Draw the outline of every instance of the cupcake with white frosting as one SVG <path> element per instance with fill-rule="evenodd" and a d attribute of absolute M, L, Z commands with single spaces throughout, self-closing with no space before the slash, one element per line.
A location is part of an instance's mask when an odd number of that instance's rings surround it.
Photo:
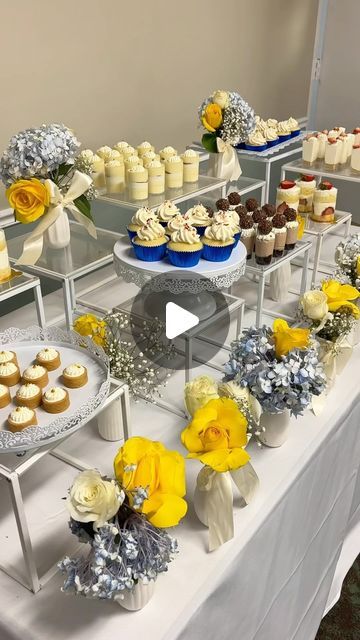
<path fill-rule="evenodd" d="M 246 143 L 245 144 L 245 149 L 253 151 L 259 151 L 257 152 L 264 151 L 267 147 L 267 143 L 263 133 L 257 129 L 252 133 L 250 134 Z"/>
<path fill-rule="evenodd" d="M 8 387 L 16 385 L 19 381 L 21 376 L 20 377 L 20 372 L 18 366 L 12 361 L 0 364 L 0 383 Z"/>
<path fill-rule="evenodd" d="M 214 214 L 212 224 L 221 223 L 229 224 L 232 228 L 234 240 L 235 240 L 233 249 L 236 247 L 239 241 L 241 233 L 239 222 L 239 218 L 238 214 L 234 211 L 219 211 Z"/>
<path fill-rule="evenodd" d="M 85 385 L 88 381 L 88 376 L 86 367 L 79 363 L 75 363 L 69 365 L 63 370 L 62 379 L 65 386 L 69 388 L 79 388 Z"/>
<path fill-rule="evenodd" d="M 47 369 L 42 365 L 37 364 L 33 364 L 24 370 L 22 377 L 23 384 L 29 383 L 33 383 L 37 385 L 42 388 L 46 386 L 49 382 L 48 373 Z"/>
<path fill-rule="evenodd" d="M 217 222 L 206 228 L 204 235 L 202 238 L 203 246 L 203 253 L 202 257 L 206 260 L 214 262 L 221 262 L 227 260 L 230 256 L 235 243 L 233 233 L 233 228 L 231 224 L 221 222 Z"/>
<path fill-rule="evenodd" d="M 174 266 L 183 267 L 190 267 L 195 266 L 199 262 L 201 255 L 203 246 L 199 235 L 196 229 L 187 223 L 171 234 L 171 239 L 167 246 L 169 260 Z"/>
<path fill-rule="evenodd" d="M 60 387 L 51 387 L 43 394 L 42 401 L 42 405 L 44 410 L 49 413 L 60 413 L 68 409 L 70 405 L 70 401 L 68 392 L 64 389 Z"/>
<path fill-rule="evenodd" d="M 164 161 L 165 167 L 165 187 L 170 188 L 181 188 L 183 185 L 183 161 L 179 155 L 173 155 L 168 158 Z"/>
<path fill-rule="evenodd" d="M 200 203 L 199 203 L 189 209 L 186 213 L 189 217 L 191 221 L 191 225 L 195 227 L 200 236 L 203 236 L 206 228 L 212 224 L 212 219 L 206 207 Z"/>
<path fill-rule="evenodd" d="M 18 406 L 23 406 L 27 407 L 31 409 L 36 409 L 41 403 L 42 397 L 42 393 L 41 389 L 38 385 L 31 383 L 27 383 L 20 386 L 16 393 L 15 397 L 15 401 Z"/>
<path fill-rule="evenodd" d="M 150 220 L 157 220 L 157 216 L 152 210 L 147 207 L 140 207 L 132 217 L 127 229 L 130 240 L 132 240 L 136 235 L 138 230 Z"/>
<path fill-rule="evenodd" d="M 59 367 L 61 363 L 60 354 L 55 348 L 51 347 L 45 347 L 37 354 L 36 359 L 36 363 L 44 367 L 49 371 L 53 371 Z"/>
<path fill-rule="evenodd" d="M 287 120 L 287 124 L 291 134 L 291 137 L 295 137 L 299 135 L 300 133 L 300 128 L 299 123 L 295 118 L 291 117 Z"/>
<path fill-rule="evenodd" d="M 166 200 L 158 207 L 157 212 L 158 219 L 161 224 L 165 227 L 167 226 L 169 221 L 175 216 L 180 213 L 179 209 L 171 200 Z"/>
<path fill-rule="evenodd" d="M 271 147 L 279 143 L 279 137 L 276 129 L 268 126 L 264 133 L 264 135 L 268 147 Z"/>
<path fill-rule="evenodd" d="M 157 220 L 149 220 L 146 224 L 137 231 L 137 235 L 133 240 L 133 248 L 137 258 L 144 261 L 151 262 L 160 260 L 165 256 L 168 237 L 166 236 L 164 227 Z"/>
<path fill-rule="evenodd" d="M 185 183 L 193 183 L 198 181 L 199 177 L 199 154 L 195 150 L 191 149 L 187 149 L 181 156 L 183 163 L 183 178 Z"/>
<path fill-rule="evenodd" d="M 283 142 L 289 139 L 290 139 L 291 135 L 290 127 L 288 123 L 288 121 L 282 121 L 277 123 L 277 133 L 279 137 L 279 142 Z"/>
<path fill-rule="evenodd" d="M 170 238 L 173 233 L 177 231 L 187 224 L 191 226 L 191 217 L 187 214 L 184 215 L 180 213 L 172 217 L 169 221 L 167 226 L 165 230 L 166 236 L 167 234 Z"/>
<path fill-rule="evenodd" d="M 9 389 L 6 385 L 2 384 L 0 384 L 0 409 L 6 407 L 11 401 L 11 397 Z"/>
<path fill-rule="evenodd" d="M 7 420 L 8 424 L 9 430 L 13 432 L 19 432 L 28 427 L 32 426 L 37 425 L 37 419 L 36 414 L 34 410 L 24 406 L 14 409 L 9 415 Z"/>

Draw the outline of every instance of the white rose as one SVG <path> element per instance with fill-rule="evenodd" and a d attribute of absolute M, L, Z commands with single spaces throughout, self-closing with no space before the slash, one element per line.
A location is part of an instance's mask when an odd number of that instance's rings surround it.
<path fill-rule="evenodd" d="M 222 90 L 218 90 L 214 92 L 213 97 L 213 102 L 218 105 L 219 105 L 221 109 L 225 109 L 228 106 L 229 102 L 229 97 L 227 92 Z"/>
<path fill-rule="evenodd" d="M 321 320 L 327 315 L 328 311 L 327 296 L 323 291 L 313 290 L 305 293 L 301 300 L 301 303 L 305 316 L 313 320 Z"/>
<path fill-rule="evenodd" d="M 193 417 L 196 410 L 206 405 L 210 400 L 219 398 L 217 388 L 217 384 L 210 376 L 199 376 L 185 385 L 185 404 L 189 414 Z"/>
<path fill-rule="evenodd" d="M 114 480 L 110 481 L 103 480 L 99 472 L 93 469 L 89 469 L 80 473 L 75 480 L 70 490 L 66 503 L 71 516 L 75 520 L 81 522 L 93 522 L 93 527 L 95 531 L 113 517 L 118 511 L 125 497 L 125 495 Z"/>
<path fill-rule="evenodd" d="M 238 402 L 242 402 L 247 404 L 251 416 L 253 420 L 257 423 L 259 423 L 262 411 L 261 406 L 259 402 L 249 391 L 248 387 L 242 387 L 237 383 L 233 381 L 230 381 L 225 383 L 221 383 L 218 387 L 218 389 L 220 396 L 230 397 L 231 398 Z"/>

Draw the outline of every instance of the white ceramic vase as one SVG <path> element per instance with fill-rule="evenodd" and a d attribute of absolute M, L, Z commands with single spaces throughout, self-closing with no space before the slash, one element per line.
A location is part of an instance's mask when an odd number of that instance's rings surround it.
<path fill-rule="evenodd" d="M 224 153 L 209 153 L 209 155 L 207 175 L 213 177 L 221 177 L 222 173 L 223 165 L 223 161 Z"/>
<path fill-rule="evenodd" d="M 97 422 L 99 435 L 104 439 L 108 441 L 115 441 L 124 440 L 123 418 L 121 397 L 111 403 L 107 408 L 103 409 L 97 417 Z"/>
<path fill-rule="evenodd" d="M 130 611 L 137 611 L 145 607 L 152 597 L 154 593 L 155 587 L 155 582 L 156 581 L 152 580 L 145 584 L 145 583 L 139 580 L 132 590 L 124 590 L 122 599 L 119 595 L 115 597 L 115 601 L 122 607 Z"/>
<path fill-rule="evenodd" d="M 287 299 L 291 280 L 291 266 L 290 261 L 270 274 L 270 295 L 273 301 L 283 302 Z"/>
<path fill-rule="evenodd" d="M 54 249 L 62 249 L 66 247 L 70 244 L 70 230 L 69 219 L 67 214 L 65 210 L 62 211 L 55 222 L 54 222 L 44 234 L 44 241 L 47 247 Z"/>
<path fill-rule="evenodd" d="M 264 411 L 261 415 L 260 420 L 260 428 L 265 428 L 264 432 L 262 431 L 259 437 L 260 441 L 265 445 L 269 447 L 279 447 L 284 444 L 288 437 L 290 422 L 290 414 L 289 410 L 285 410 L 282 412 L 276 413 L 272 413 Z"/>

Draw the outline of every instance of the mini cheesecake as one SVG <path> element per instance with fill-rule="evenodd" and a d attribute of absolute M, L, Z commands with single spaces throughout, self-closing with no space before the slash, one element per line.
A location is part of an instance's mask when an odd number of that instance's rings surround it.
<path fill-rule="evenodd" d="M 44 367 L 49 371 L 53 371 L 59 367 L 61 363 L 60 356 L 59 352 L 55 349 L 51 347 L 46 347 L 37 354 L 36 359 L 36 363 Z"/>
<path fill-rule="evenodd" d="M 301 213 L 311 213 L 313 209 L 313 200 L 314 194 L 316 187 L 316 181 L 314 175 L 301 175 L 296 182 L 300 189 L 299 204 L 298 211 Z"/>
<path fill-rule="evenodd" d="M 62 380 L 65 386 L 69 388 L 78 388 L 84 386 L 88 382 L 88 378 L 87 371 L 86 367 L 78 363 L 68 365 L 63 371 Z"/>
<path fill-rule="evenodd" d="M 6 407 L 11 401 L 11 397 L 9 389 L 6 385 L 0 384 L 0 409 Z"/>
<path fill-rule="evenodd" d="M 0 383 L 6 386 L 14 386 L 19 382 L 20 378 L 20 372 L 18 366 L 13 362 L 9 362 L 0 364 Z"/>
<path fill-rule="evenodd" d="M 68 393 L 66 390 L 60 387 L 51 387 L 42 395 L 42 405 L 44 410 L 49 413 L 60 413 L 66 410 L 70 405 L 70 401 Z"/>
<path fill-rule="evenodd" d="M 15 399 L 15 403 L 19 406 L 24 406 L 33 409 L 37 408 L 41 404 L 42 396 L 42 392 L 40 387 L 36 384 L 31 383 L 27 383 L 20 386 L 16 393 Z"/>
<path fill-rule="evenodd" d="M 277 189 L 276 200 L 276 207 L 277 213 L 283 213 L 287 207 L 291 207 L 297 211 L 299 206 L 300 192 L 300 187 L 294 181 L 290 180 L 283 180 Z"/>
<path fill-rule="evenodd" d="M 32 426 L 37 425 L 37 419 L 36 414 L 34 410 L 24 406 L 19 406 L 12 411 L 9 415 L 7 420 L 8 424 L 9 430 L 13 432 L 19 432 L 28 427 Z"/>
<path fill-rule="evenodd" d="M 310 216 L 313 221 L 318 222 L 333 222 L 335 218 L 336 203 L 337 195 L 337 188 L 334 187 L 331 182 L 324 180 L 315 191 L 313 203 L 313 211 Z"/>
<path fill-rule="evenodd" d="M 4 363 L 12 362 L 18 365 L 17 357 L 15 352 L 6 350 L 2 350 L 4 351 L 0 351 L 0 364 L 6 364 Z"/>
<path fill-rule="evenodd" d="M 22 380 L 24 384 L 28 383 L 32 383 L 37 385 L 41 388 L 45 387 L 49 382 L 48 373 L 47 369 L 43 366 L 38 364 L 35 364 L 30 366 L 24 371 L 22 376 Z"/>

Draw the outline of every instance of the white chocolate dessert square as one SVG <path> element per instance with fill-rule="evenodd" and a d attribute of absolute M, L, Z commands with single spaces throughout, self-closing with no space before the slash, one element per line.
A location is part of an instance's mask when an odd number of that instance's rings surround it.
<path fill-rule="evenodd" d="M 354 146 L 352 150 L 351 159 L 351 168 L 355 171 L 360 172 L 360 145 L 358 146 Z"/>
<path fill-rule="evenodd" d="M 336 138 L 336 142 L 332 137 L 332 141 L 328 141 L 325 147 L 325 164 L 331 166 L 339 165 L 341 148 L 341 144 Z"/>
<path fill-rule="evenodd" d="M 316 136 L 311 136 L 303 140 L 302 149 L 302 157 L 304 162 L 311 163 L 315 162 L 318 156 L 319 148 L 319 144 L 318 140 Z"/>

